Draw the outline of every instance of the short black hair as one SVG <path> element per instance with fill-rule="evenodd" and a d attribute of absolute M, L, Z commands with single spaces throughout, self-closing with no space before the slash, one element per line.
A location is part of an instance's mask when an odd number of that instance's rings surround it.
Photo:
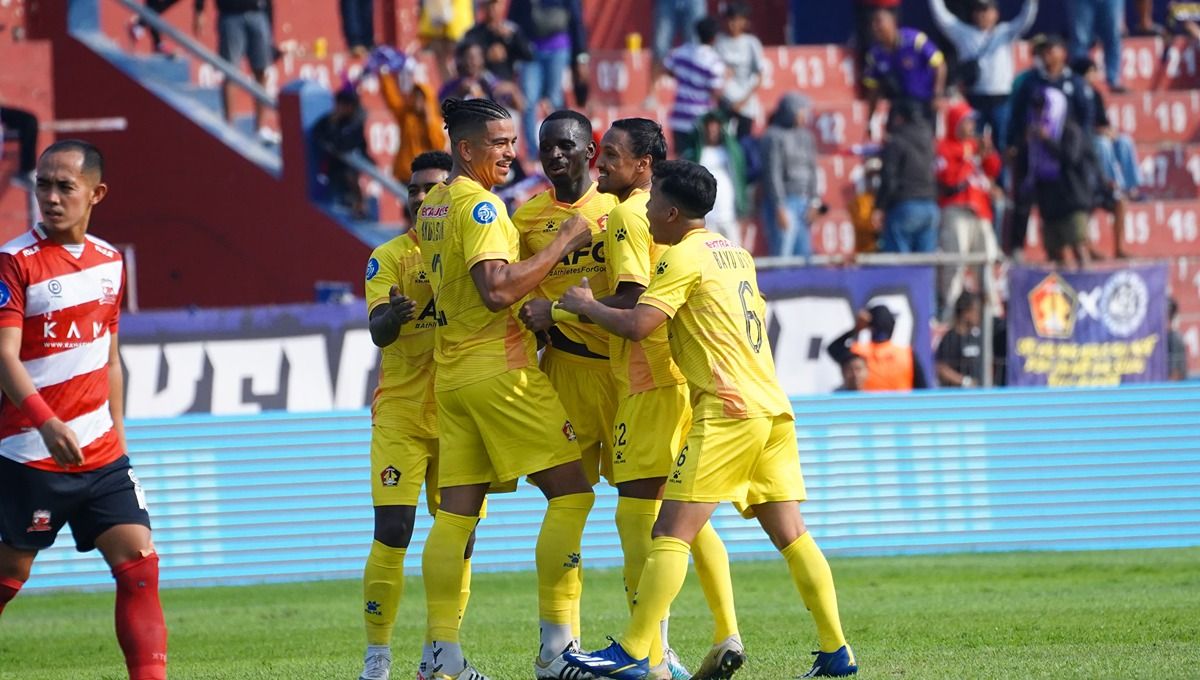
<path fill-rule="evenodd" d="M 667 156 L 667 145 L 662 126 L 657 122 L 644 118 L 626 118 L 617 120 L 612 123 L 612 128 L 622 130 L 629 136 L 632 153 L 635 157 L 651 156 L 652 164 L 656 164 L 665 160 Z"/>
<path fill-rule="evenodd" d="M 719 26 L 717 20 L 709 15 L 696 22 L 695 26 L 698 39 L 701 44 L 710 45 L 715 42 L 719 30 Z"/>
<path fill-rule="evenodd" d="M 672 160 L 653 164 L 653 177 L 656 182 L 656 189 L 667 195 L 684 216 L 693 219 L 702 218 L 712 210 L 716 198 L 717 186 L 715 178 L 706 168 L 694 162 L 683 160 Z"/>
<path fill-rule="evenodd" d="M 566 109 L 561 109 L 553 112 L 544 119 L 542 125 L 556 121 L 573 121 L 582 127 L 589 141 L 592 139 L 593 131 L 592 121 L 585 115 L 577 111 Z"/>
<path fill-rule="evenodd" d="M 1172 297 L 1168 297 L 1168 320 L 1173 320 L 1177 316 L 1179 307 L 1178 302 Z"/>
<path fill-rule="evenodd" d="M 483 46 L 478 42 L 470 40 L 463 40 L 456 45 L 454 52 L 456 59 L 461 58 L 473 47 L 478 47 L 483 51 Z"/>
<path fill-rule="evenodd" d="M 473 135 L 477 135 L 484 131 L 489 121 L 512 119 L 509 111 L 491 99 L 479 99 L 463 100 L 451 98 L 443 101 L 441 107 L 447 131 L 454 143 Z"/>
<path fill-rule="evenodd" d="M 351 87 L 347 87 L 337 91 L 335 95 L 335 102 L 338 104 L 344 104 L 353 106 L 357 108 L 360 104 L 361 100 L 357 91 Z"/>
<path fill-rule="evenodd" d="M 741 17 L 748 18 L 751 14 L 751 9 L 748 3 L 742 0 L 734 0 L 726 4 L 724 15 L 727 18 Z"/>
<path fill-rule="evenodd" d="M 973 307 L 981 302 L 981 297 L 976 293 L 969 291 L 965 291 L 956 300 L 954 308 L 954 313 L 956 318 L 960 317 Z"/>
<path fill-rule="evenodd" d="M 49 146 L 40 154 L 39 159 L 58 153 L 69 152 L 77 152 L 83 155 L 82 171 L 89 173 L 96 173 L 99 182 L 103 180 L 104 170 L 104 158 L 99 149 L 91 143 L 78 139 L 66 139 L 54 143 Z"/>
<path fill-rule="evenodd" d="M 413 174 L 420 171 L 431 169 L 444 170 L 442 171 L 451 172 L 453 168 L 453 161 L 451 156 L 444 151 L 439 150 L 423 152 L 415 157 L 411 163 L 410 169 Z"/>

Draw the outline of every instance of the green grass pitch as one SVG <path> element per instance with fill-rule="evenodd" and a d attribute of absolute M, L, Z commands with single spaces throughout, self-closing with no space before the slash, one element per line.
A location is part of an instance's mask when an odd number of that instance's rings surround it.
<path fill-rule="evenodd" d="M 832 559 L 845 629 L 859 657 L 862 678 L 1200 678 L 1200 549 L 1073 553 L 1026 553 Z M 172 680 L 354 680 L 361 669 L 362 631 L 357 581 L 167 590 L 163 594 L 170 634 Z M 0 620 L 0 680 L 125 680 L 112 626 L 112 593 L 26 594 L 12 602 Z M 734 564 L 736 598 L 750 661 L 738 679 L 789 679 L 807 669 L 816 636 L 781 560 Z M 532 573 L 477 574 L 463 638 L 468 657 L 494 680 L 531 679 L 531 659 L 537 648 L 535 581 Z M 626 618 L 618 570 L 593 570 L 586 573 L 584 611 L 586 646 L 602 646 L 605 634 L 618 634 Z M 671 642 L 689 665 L 695 665 L 710 643 L 708 616 L 693 574 L 673 610 Z M 410 578 L 394 640 L 394 679 L 413 678 L 423 631 L 423 595 L 420 580 Z"/>

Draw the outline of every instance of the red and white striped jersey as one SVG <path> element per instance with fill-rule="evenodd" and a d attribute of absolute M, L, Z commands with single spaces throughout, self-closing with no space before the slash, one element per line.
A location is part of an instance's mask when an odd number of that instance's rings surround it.
<path fill-rule="evenodd" d="M 47 405 L 75 432 L 86 462 L 72 473 L 100 468 L 124 454 L 109 411 L 109 358 L 112 336 L 117 333 L 120 306 L 124 288 L 124 269 L 121 254 L 104 240 L 88 235 L 81 246 L 65 246 L 50 240 L 40 226 L 0 247 L 0 327 L 22 327 L 21 361 Z M 40 469 L 59 471 L 40 435 L 12 401 L 5 397 L 0 404 L 0 456 Z"/>

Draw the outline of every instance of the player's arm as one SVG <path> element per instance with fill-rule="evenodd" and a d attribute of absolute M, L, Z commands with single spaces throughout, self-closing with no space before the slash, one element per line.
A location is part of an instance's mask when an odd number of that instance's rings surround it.
<path fill-rule="evenodd" d="M 22 328 L 18 326 L 0 327 L 0 389 L 38 429 L 53 459 L 63 468 L 84 463 L 84 458 L 74 433 L 49 407 L 38 393 L 29 374 L 20 360 L 20 349 L 22 342 Z"/>
<path fill-rule="evenodd" d="M 555 238 L 548 247 L 528 259 L 510 263 L 499 259 L 484 259 L 473 264 L 469 271 L 485 305 L 493 313 L 509 307 L 526 296 L 548 275 L 555 265 L 570 253 L 591 243 L 592 235 L 586 220 L 582 215 L 574 214 L 564 222 Z"/>
<path fill-rule="evenodd" d="M 402 325 L 412 319 L 415 313 L 415 301 L 401 294 L 398 286 L 393 284 L 390 288 L 388 301 L 377 305 L 371 311 L 369 315 L 369 330 L 373 344 L 381 348 L 386 347 L 394 343 L 399 336 Z"/>
<path fill-rule="evenodd" d="M 669 319 L 666 313 L 654 306 L 639 303 L 631 309 L 611 307 L 594 298 L 588 281 L 585 277 L 579 286 L 573 287 L 566 292 L 558 305 L 570 312 L 586 317 L 611 333 L 635 341 L 641 341 Z"/>
<path fill-rule="evenodd" d="M 118 345 L 118 335 L 110 332 L 110 348 L 107 366 L 108 370 L 109 392 L 108 400 L 110 413 L 113 424 L 113 429 L 117 436 L 122 451 L 127 451 L 124 422 L 124 379 Z"/>

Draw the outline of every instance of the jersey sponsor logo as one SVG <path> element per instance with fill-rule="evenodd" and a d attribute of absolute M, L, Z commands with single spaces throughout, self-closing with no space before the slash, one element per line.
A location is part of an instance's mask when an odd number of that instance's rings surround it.
<path fill-rule="evenodd" d="M 599 217 L 597 221 L 598 228 L 601 232 L 605 232 L 607 228 L 608 217 L 607 213 Z"/>
<path fill-rule="evenodd" d="M 117 254 L 114 251 L 104 247 L 97 244 L 93 244 L 96 251 L 105 256 L 111 259 Z"/>
<path fill-rule="evenodd" d="M 36 254 L 40 251 L 40 246 L 35 246 L 23 249 L 21 254 L 25 257 L 31 257 Z"/>
<path fill-rule="evenodd" d="M 11 292 L 6 283 L 0 282 L 0 306 L 6 306 L 10 302 L 11 298 Z"/>
<path fill-rule="evenodd" d="M 380 476 L 382 486 L 387 487 L 394 487 L 398 485 L 401 474 L 395 467 L 390 465 L 381 471 Z"/>
<path fill-rule="evenodd" d="M 561 261 L 561 265 L 566 266 L 570 266 L 579 265 L 581 258 L 590 257 L 595 263 L 604 263 L 604 241 L 597 241 L 592 244 L 579 249 L 565 256 Z"/>
<path fill-rule="evenodd" d="M 565 437 L 569 441 L 577 441 L 577 436 L 575 430 L 571 422 L 567 419 L 562 427 L 562 431 Z"/>
<path fill-rule="evenodd" d="M 419 217 L 426 218 L 443 218 L 447 216 L 449 212 L 449 205 L 435 205 L 433 206 L 422 206 Z"/>
<path fill-rule="evenodd" d="M 52 531 L 51 514 L 49 510 L 40 509 L 34 511 L 32 515 L 31 525 L 27 529 L 27 533 L 31 533 L 48 532 Z"/>
<path fill-rule="evenodd" d="M 376 258 L 372 257 L 368 261 L 366 269 L 366 279 L 369 280 L 373 279 L 378 273 L 380 269 L 380 264 Z"/>
<path fill-rule="evenodd" d="M 100 283 L 101 289 L 101 296 L 99 300 L 99 304 L 104 305 L 109 305 L 117 303 L 117 295 L 116 288 L 112 280 L 108 279 L 102 279 Z"/>
<path fill-rule="evenodd" d="M 472 215 L 475 221 L 482 225 L 487 225 L 497 221 L 498 213 L 494 205 L 491 202 L 483 201 L 476 204 L 472 210 Z"/>
<path fill-rule="evenodd" d="M 53 279 L 48 282 L 47 286 L 48 290 L 52 296 L 57 297 L 61 297 L 62 291 L 62 286 L 61 282 L 56 279 Z"/>

